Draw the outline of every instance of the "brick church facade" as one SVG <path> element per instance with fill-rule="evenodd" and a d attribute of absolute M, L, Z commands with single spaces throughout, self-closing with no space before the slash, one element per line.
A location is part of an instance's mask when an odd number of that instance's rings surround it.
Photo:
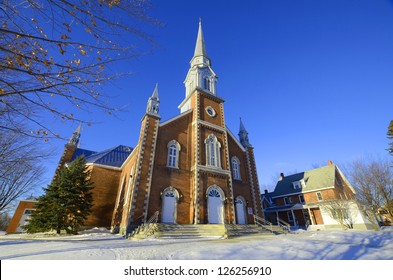
<path fill-rule="evenodd" d="M 240 123 L 239 139 L 226 127 L 224 112 L 224 101 L 216 92 L 217 77 L 212 68 L 211 62 L 206 50 L 200 22 L 195 50 L 185 82 L 186 92 L 184 100 L 179 106 L 180 114 L 165 122 L 160 122 L 158 90 L 157 86 L 147 103 L 146 112 L 142 119 L 139 138 L 135 148 L 120 146 L 101 152 L 90 151 L 79 148 L 80 126 L 75 132 L 66 146 L 60 161 L 59 168 L 81 155 L 85 156 L 95 186 L 93 196 L 94 202 L 93 211 L 85 225 L 111 227 L 114 232 L 127 233 L 132 227 L 147 221 L 154 213 L 159 212 L 159 222 L 164 223 L 193 224 L 254 224 L 253 214 L 262 216 L 262 206 L 256 166 L 253 149 L 242 121 Z"/>

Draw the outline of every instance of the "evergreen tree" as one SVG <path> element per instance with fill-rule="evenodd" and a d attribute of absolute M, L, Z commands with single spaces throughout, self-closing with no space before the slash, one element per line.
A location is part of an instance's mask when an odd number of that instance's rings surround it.
<path fill-rule="evenodd" d="M 46 188 L 44 188 L 45 192 L 44 196 L 39 197 L 36 206 L 36 211 L 32 214 L 31 219 L 25 227 L 28 233 L 42 232 L 54 230 L 59 234 L 63 229 L 68 233 L 76 234 L 78 230 L 84 223 L 86 219 L 91 212 L 91 208 L 93 204 L 92 193 L 92 182 L 90 182 L 90 173 L 87 169 L 84 157 L 80 157 L 72 162 L 70 166 L 64 166 L 50 185 Z"/>

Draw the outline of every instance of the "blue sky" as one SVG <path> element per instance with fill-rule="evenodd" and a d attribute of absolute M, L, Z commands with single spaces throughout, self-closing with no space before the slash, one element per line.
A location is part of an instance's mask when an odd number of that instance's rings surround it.
<path fill-rule="evenodd" d="M 155 84 L 159 83 L 160 113 L 163 122 L 179 114 L 178 106 L 185 96 L 184 81 L 195 46 L 199 16 L 202 20 L 207 52 L 212 61 L 213 69 L 218 76 L 218 93 L 225 101 L 224 105 L 226 121 L 232 132 L 237 136 L 240 116 L 249 134 L 250 142 L 254 147 L 261 189 L 272 186 L 274 180 L 281 171 L 287 174 L 311 169 L 314 164 L 326 164 L 329 159 L 340 165 L 369 155 L 387 157 L 388 142 L 386 135 L 388 124 L 393 118 L 393 1 L 381 0 L 313 0 L 207 1 L 153 0 L 151 15 L 163 22 L 163 27 L 149 27 L 145 30 L 150 33 L 159 45 L 152 54 L 122 64 L 120 70 L 134 72 L 131 76 L 122 79 L 107 87 L 107 92 L 116 97 L 112 101 L 114 105 L 127 107 L 115 117 L 107 116 L 100 112 L 92 112 L 87 118 L 99 123 L 82 129 L 81 148 L 100 151 L 121 144 L 135 147 L 139 135 L 141 119 L 145 111 L 147 99 L 153 92 Z M 53 139 L 50 143 L 56 150 L 48 166 L 48 184 L 66 143 Z M 59 131 L 64 136 L 70 136 L 78 124 L 59 124 Z"/>

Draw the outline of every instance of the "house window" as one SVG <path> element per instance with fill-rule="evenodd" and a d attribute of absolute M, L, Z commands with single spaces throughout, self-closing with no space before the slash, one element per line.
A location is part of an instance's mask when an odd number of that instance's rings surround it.
<path fill-rule="evenodd" d="M 292 182 L 294 190 L 295 189 L 299 189 L 304 188 L 306 187 L 304 179 L 301 179 L 301 180 L 293 182 Z"/>
<path fill-rule="evenodd" d="M 304 204 L 305 203 L 304 196 L 303 195 L 299 195 L 299 203 Z"/>
<path fill-rule="evenodd" d="M 32 215 L 34 213 L 35 209 L 25 209 L 24 214 L 27 215 Z"/>
<path fill-rule="evenodd" d="M 293 222 L 294 218 L 293 220 L 293 213 L 290 211 L 288 211 L 287 214 L 288 220 L 289 222 Z"/>
<path fill-rule="evenodd" d="M 205 141 L 206 149 L 206 165 L 208 166 L 217 167 L 221 168 L 221 161 L 220 157 L 221 151 L 221 145 L 217 139 L 216 135 L 211 134 Z"/>
<path fill-rule="evenodd" d="M 292 197 L 284 197 L 284 204 L 287 205 L 292 203 L 293 202 Z"/>
<path fill-rule="evenodd" d="M 317 195 L 317 199 L 318 201 L 322 201 L 323 200 L 321 192 L 317 192 L 316 195 Z"/>
<path fill-rule="evenodd" d="M 291 184 L 293 184 L 293 188 L 296 189 L 301 189 L 301 186 L 299 181 L 294 182 Z"/>
<path fill-rule="evenodd" d="M 169 142 L 167 146 L 168 150 L 167 161 L 167 167 L 176 168 L 178 168 L 179 154 L 180 149 L 180 145 L 177 141 L 173 140 Z"/>
<path fill-rule="evenodd" d="M 240 162 L 238 158 L 237 157 L 233 157 L 232 160 L 232 164 L 233 178 L 236 180 L 241 180 L 240 173 Z"/>

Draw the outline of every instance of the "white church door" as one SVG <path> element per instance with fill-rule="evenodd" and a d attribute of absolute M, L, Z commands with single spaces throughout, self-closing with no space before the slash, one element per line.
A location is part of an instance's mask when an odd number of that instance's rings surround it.
<path fill-rule="evenodd" d="M 177 195 L 175 190 L 170 188 L 164 191 L 162 197 L 162 213 L 161 222 L 164 223 L 176 223 L 177 209 Z"/>
<path fill-rule="evenodd" d="M 208 202 L 207 200 L 208 208 L 208 223 L 211 224 L 223 224 L 224 222 L 224 206 L 223 202 L 224 198 L 222 193 L 218 187 L 211 187 L 207 194 L 208 196 Z"/>
<path fill-rule="evenodd" d="M 239 197 L 238 197 L 235 202 L 236 204 L 236 210 L 237 224 L 247 224 L 246 217 L 245 207 L 245 203 L 243 199 Z"/>

